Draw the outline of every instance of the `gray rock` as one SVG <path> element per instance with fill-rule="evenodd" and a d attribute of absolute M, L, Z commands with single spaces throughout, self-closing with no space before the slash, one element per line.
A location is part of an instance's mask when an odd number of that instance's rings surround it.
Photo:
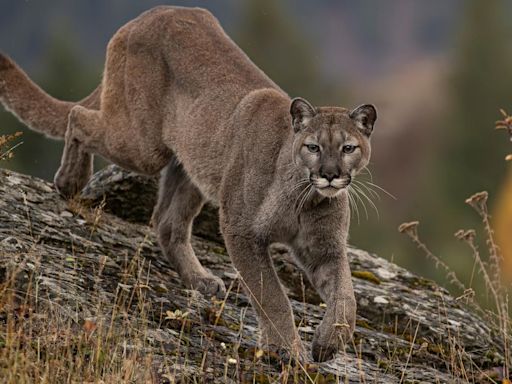
<path fill-rule="evenodd" d="M 42 317 L 51 302 L 52 321 L 81 325 L 93 318 L 96 323 L 112 324 L 112 331 L 124 335 L 124 342 L 118 348 L 126 353 L 137 351 L 138 355 L 150 359 L 157 382 L 162 381 L 170 365 L 176 382 L 273 382 L 283 379 L 283 370 L 290 369 L 270 360 L 271 355 L 256 353 L 257 327 L 255 315 L 239 285 L 224 248 L 218 240 L 218 227 L 214 226 L 214 210 L 208 220 L 212 233 L 194 235 L 193 245 L 201 262 L 224 280 L 230 289 L 225 301 L 218 302 L 182 288 L 178 277 L 160 251 L 152 229 L 140 223 L 147 223 L 154 203 L 155 181 L 109 167 L 94 178 L 84 191 L 83 197 L 90 205 L 105 200 L 104 211 L 86 206 L 80 201 L 65 202 L 45 181 L 0 169 L 0 288 L 10 275 L 20 304 L 27 300 L 26 292 L 37 284 L 39 301 L 33 308 Z M 299 381 L 306 381 L 306 374 L 323 382 L 373 383 L 422 382 L 481 382 L 482 372 L 503 364 L 502 342 L 490 321 L 452 296 L 443 288 L 377 256 L 352 248 L 349 252 L 358 307 L 357 324 L 353 342 L 334 360 L 323 364 L 294 368 Z M 285 248 L 275 247 L 273 254 L 280 276 L 287 285 L 300 332 L 308 345 L 324 311 L 318 297 L 289 259 Z M 132 340 L 138 325 L 144 330 L 138 340 Z M 0 307 L 0 320 L 7 309 Z M 124 311 L 112 310 L 122 305 Z"/>

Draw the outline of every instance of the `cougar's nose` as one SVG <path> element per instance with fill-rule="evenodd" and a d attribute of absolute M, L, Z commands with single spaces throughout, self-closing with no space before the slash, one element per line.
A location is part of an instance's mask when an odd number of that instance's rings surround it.
<path fill-rule="evenodd" d="M 326 179 L 330 182 L 334 179 L 337 178 L 339 178 L 340 174 L 339 170 L 336 168 L 321 168 L 319 174 L 320 172 L 320 176 Z"/>

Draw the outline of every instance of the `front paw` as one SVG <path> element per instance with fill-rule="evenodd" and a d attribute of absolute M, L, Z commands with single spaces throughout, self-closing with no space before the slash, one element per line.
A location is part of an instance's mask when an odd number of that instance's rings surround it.
<path fill-rule="evenodd" d="M 267 354 L 270 359 L 282 364 L 287 365 L 294 365 L 304 363 L 308 361 L 306 350 L 300 338 L 296 338 L 294 342 L 290 345 L 286 345 L 274 343 L 263 343 L 263 348 Z M 260 341 L 264 339 L 263 335 Z"/>
<path fill-rule="evenodd" d="M 332 313 L 327 312 L 323 320 L 316 330 L 312 344 L 312 356 L 315 361 L 319 362 L 323 362 L 334 358 L 337 352 L 345 346 L 351 339 L 355 326 L 355 319 L 356 315 L 355 304 L 355 300 L 345 300 L 344 305 L 345 310 L 343 316 L 339 316 L 340 320 L 334 320 L 336 317 L 332 315 Z M 346 304 L 351 303 L 350 306 Z"/>
<path fill-rule="evenodd" d="M 315 362 L 324 362 L 333 359 L 338 351 L 342 348 L 345 343 L 349 341 L 352 334 L 350 330 L 350 325 L 341 323 L 343 324 L 335 324 L 329 327 L 324 327 L 320 326 L 315 333 L 312 344 L 312 356 Z"/>
<path fill-rule="evenodd" d="M 315 362 L 324 362 L 333 359 L 336 354 L 338 350 L 338 347 L 334 345 L 321 345 L 318 341 L 314 340 L 312 344 L 312 357 Z"/>
<path fill-rule="evenodd" d="M 217 298 L 224 298 L 226 291 L 225 285 L 223 281 L 218 277 L 210 273 L 204 273 L 206 274 L 195 275 L 190 278 L 186 279 L 185 284 L 187 287 L 198 291 L 205 297 L 209 298 L 213 296 Z"/>

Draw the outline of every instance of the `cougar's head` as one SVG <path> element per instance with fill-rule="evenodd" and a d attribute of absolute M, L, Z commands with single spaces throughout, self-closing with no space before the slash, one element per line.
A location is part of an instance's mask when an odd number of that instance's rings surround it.
<path fill-rule="evenodd" d="M 377 115 L 375 107 L 368 104 L 362 105 L 351 111 L 336 107 L 323 107 L 315 108 L 307 101 L 301 98 L 296 98 L 292 101 L 290 110 L 293 128 L 295 132 L 293 148 L 294 161 L 302 174 L 302 179 L 308 180 L 318 193 L 327 197 L 333 197 L 337 195 L 351 183 L 353 177 L 359 173 L 369 162 L 371 150 L 370 145 L 370 138 Z"/>

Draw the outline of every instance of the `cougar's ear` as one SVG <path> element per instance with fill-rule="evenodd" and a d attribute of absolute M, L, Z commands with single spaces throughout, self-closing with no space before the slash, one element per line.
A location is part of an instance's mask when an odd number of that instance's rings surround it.
<path fill-rule="evenodd" d="M 376 109 L 373 105 L 369 104 L 365 104 L 356 108 L 350 112 L 349 117 L 354 121 L 356 125 L 365 135 L 369 137 L 373 130 L 374 124 L 377 118 L 377 113 Z"/>
<path fill-rule="evenodd" d="M 292 100 L 290 108 L 290 112 L 292 120 L 292 125 L 295 132 L 297 132 L 304 128 L 308 121 L 315 116 L 317 112 L 315 108 L 306 100 L 302 98 L 298 97 Z"/>

